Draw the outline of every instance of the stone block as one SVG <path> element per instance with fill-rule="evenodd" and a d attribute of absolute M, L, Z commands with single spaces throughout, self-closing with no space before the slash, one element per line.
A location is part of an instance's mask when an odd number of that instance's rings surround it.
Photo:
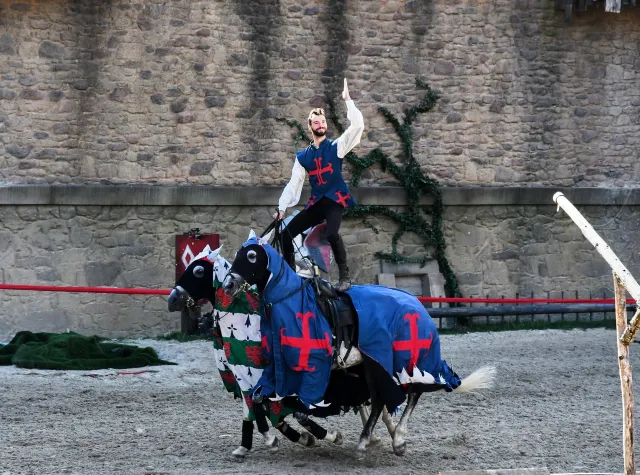
<path fill-rule="evenodd" d="M 122 270 L 122 265 L 118 262 L 111 262 L 89 262 L 84 265 L 84 272 L 86 277 L 87 285 L 92 286 L 112 286 Z"/>
<path fill-rule="evenodd" d="M 445 297 L 445 280 L 443 274 L 439 273 L 432 273 L 422 276 L 422 290 L 421 294 L 426 297 Z M 438 308 L 449 307 L 449 303 L 439 302 L 433 303 L 425 303 L 425 307 L 436 307 Z"/>
<path fill-rule="evenodd" d="M 394 288 L 396 287 L 396 282 L 395 275 L 391 273 L 382 273 L 377 275 L 377 281 L 378 285 Z"/>
<path fill-rule="evenodd" d="M 59 60 L 64 59 L 67 54 L 66 49 L 63 45 L 53 42 L 46 40 L 41 43 L 38 53 L 40 57 L 44 58 L 57 59 Z"/>
<path fill-rule="evenodd" d="M 401 289 L 414 295 L 418 296 L 422 295 L 423 289 L 423 285 L 421 276 L 411 275 L 402 275 L 400 276 L 395 276 L 396 288 Z"/>
<path fill-rule="evenodd" d="M 8 33 L 3 33 L 5 34 L 0 35 L 0 55 L 5 55 L 12 56 L 17 55 L 18 50 L 16 46 L 14 38 Z"/>
<path fill-rule="evenodd" d="M 438 272 L 438 266 L 436 261 L 429 261 L 423 266 L 418 263 L 397 263 L 385 261 L 382 261 L 382 272 L 385 274 L 393 274 L 397 276 L 410 276 L 425 275 L 431 273 Z"/>

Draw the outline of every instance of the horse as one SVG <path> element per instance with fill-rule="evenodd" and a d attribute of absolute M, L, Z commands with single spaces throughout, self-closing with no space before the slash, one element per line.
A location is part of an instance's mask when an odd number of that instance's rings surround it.
<path fill-rule="evenodd" d="M 321 298 L 313 289 L 313 279 L 303 279 L 294 272 L 265 238 L 258 238 L 252 230 L 249 238 L 240 248 L 222 285 L 226 295 L 233 296 L 255 284 L 267 310 L 270 329 L 262 329 L 273 349 L 274 358 L 269 362 L 253 392 L 253 398 L 296 396 L 309 414 L 326 406 L 329 375 L 336 361 L 344 361 L 344 348 L 348 352 L 359 351 L 361 357 L 355 364 L 363 367 L 364 380 L 369 390 L 371 401 L 371 412 L 360 436 L 357 450 L 363 454 L 371 441 L 371 434 L 381 413 L 392 439 L 392 447 L 395 455 L 405 455 L 408 421 L 422 393 L 444 389 L 448 392 L 469 392 L 492 387 L 496 368 L 486 365 L 462 380 L 440 356 L 440 342 L 436 326 L 425 308 L 415 296 L 401 290 L 377 285 L 354 285 L 342 295 L 333 294 L 333 305 L 347 306 L 351 311 L 350 320 L 355 322 L 355 331 L 350 332 L 350 337 L 338 344 L 334 336 L 343 334 L 341 320 L 325 305 L 320 304 Z M 395 412 L 406 399 L 407 403 L 398 424 L 394 426 L 389 414 Z"/>
<path fill-rule="evenodd" d="M 259 429 L 269 450 L 276 451 L 280 445 L 277 437 L 270 435 L 266 423 L 261 425 L 261 419 L 254 416 L 254 404 L 249 394 L 250 389 L 257 383 L 265 366 L 261 356 L 262 348 L 262 339 L 260 331 L 260 316 L 257 312 L 257 297 L 254 292 L 248 291 L 233 299 L 228 298 L 221 289 L 221 284 L 230 267 L 229 262 L 219 254 L 221 247 L 213 251 L 207 246 L 204 251 L 194 257 L 185 271 L 176 283 L 168 298 L 168 308 L 170 312 L 193 308 L 198 301 L 207 300 L 215 307 L 214 327 L 214 350 L 218 369 L 225 388 L 242 400 L 243 416 L 241 444 L 231 453 L 236 459 L 244 459 L 252 448 L 253 432 L 253 420 L 257 419 Z M 281 403 L 271 402 L 268 407 L 272 423 L 285 437 L 293 442 L 308 447 L 314 446 L 316 437 L 339 445 L 343 442 L 342 434 L 338 431 L 327 431 L 302 413 L 298 415 L 297 420 L 308 432 L 299 433 L 284 421 L 285 416 L 292 412 L 284 409 Z"/>

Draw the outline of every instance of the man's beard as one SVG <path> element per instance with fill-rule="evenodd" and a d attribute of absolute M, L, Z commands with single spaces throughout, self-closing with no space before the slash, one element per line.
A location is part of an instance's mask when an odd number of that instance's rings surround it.
<path fill-rule="evenodd" d="M 321 131 L 313 130 L 312 128 L 312 132 L 314 136 L 319 137 L 324 137 L 326 134 L 326 130 Z"/>

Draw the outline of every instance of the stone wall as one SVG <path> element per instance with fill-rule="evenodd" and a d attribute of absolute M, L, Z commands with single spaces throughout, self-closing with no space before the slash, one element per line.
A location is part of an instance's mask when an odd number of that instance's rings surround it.
<path fill-rule="evenodd" d="M 168 289 L 174 286 L 175 236 L 198 226 L 204 233 L 218 233 L 224 246 L 222 254 L 230 260 L 252 228 L 259 232 L 270 223 L 269 213 L 280 194 L 278 189 L 236 189 L 237 193 L 210 187 L 198 191 L 186 186 L 180 194 L 176 189 L 102 186 L 49 188 L 35 187 L 0 189 L 0 282 L 14 284 L 133 287 Z M 539 296 L 560 297 L 563 290 L 573 297 L 575 291 L 600 297 L 605 290 L 610 297 L 612 285 L 611 271 L 569 218 L 549 204 L 556 189 L 443 189 L 445 208 L 444 222 L 448 257 L 465 296 Z M 110 336 L 155 335 L 179 329 L 180 314 L 166 311 L 166 297 L 42 292 L 0 291 L 0 341 L 20 330 L 63 331 L 67 329 Z M 640 194 L 637 189 L 620 192 L 595 188 L 581 194 L 569 188 L 565 192 L 636 277 L 640 277 L 640 247 L 635 236 L 640 224 Z M 347 219 L 342 228 L 355 283 L 375 283 L 383 268 L 375 253 L 389 250 L 389 238 L 397 226 L 386 219 L 372 217 L 365 223 L 359 219 Z M 359 189 L 359 199 L 385 204 L 401 210 L 402 190 Z M 424 254 L 422 246 L 408 235 L 400 240 L 399 251 L 408 256 Z M 238 205 L 244 198 L 257 203 L 257 196 L 263 196 L 263 205 L 250 207 Z M 217 206 L 205 205 L 216 200 Z"/>
<path fill-rule="evenodd" d="M 443 94 L 437 110 L 418 121 L 415 128 L 415 153 L 426 171 L 446 185 L 485 185 L 624 186 L 639 181 L 640 88 L 637 76 L 640 65 L 637 44 L 640 39 L 640 9 L 628 8 L 619 14 L 605 13 L 602 8 L 576 14 L 568 26 L 552 0 L 329 1 L 231 0 L 206 1 L 0 0 L 0 169 L 5 182 L 147 182 L 231 185 L 280 185 L 288 178 L 294 147 L 289 127 L 275 120 L 279 117 L 303 121 L 310 107 L 322 104 L 325 93 L 338 100 L 343 77 L 349 77 L 353 96 L 366 117 L 365 137 L 357 152 L 362 155 L 378 147 L 392 155 L 400 153 L 398 139 L 376 109 L 382 104 L 398 115 L 421 97 L 414 86 L 415 77 L 423 77 Z M 364 184 L 385 184 L 390 177 L 374 169 Z"/>
<path fill-rule="evenodd" d="M 449 254 L 465 296 L 516 297 L 530 297 L 532 293 L 541 299 L 548 295 L 558 299 L 565 292 L 565 298 L 574 298 L 577 290 L 582 298 L 589 298 L 589 291 L 596 297 L 612 297 L 613 282 L 611 268 L 582 234 L 580 230 L 564 212 L 557 212 L 555 206 L 531 206 L 451 207 L 446 214 L 446 232 L 449 245 Z M 636 206 L 581 206 L 580 211 L 636 278 L 640 280 L 640 261 L 635 236 L 640 226 L 640 208 Z"/>

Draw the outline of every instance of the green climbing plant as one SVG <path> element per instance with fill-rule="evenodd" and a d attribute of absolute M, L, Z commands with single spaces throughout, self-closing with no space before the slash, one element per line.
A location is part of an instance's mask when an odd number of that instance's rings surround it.
<path fill-rule="evenodd" d="M 445 255 L 446 245 L 443 230 L 443 204 L 439 182 L 425 175 L 413 153 L 413 132 L 412 125 L 419 115 L 428 112 L 434 108 L 439 98 L 438 93 L 430 88 L 424 80 L 416 78 L 416 87 L 425 91 L 419 103 L 406 110 L 401 123 L 387 108 L 382 106 L 377 109 L 388 123 L 393 127 L 402 144 L 400 160 L 404 165 L 398 165 L 378 147 L 361 158 L 355 152 L 349 152 L 345 157 L 350 165 L 352 178 L 350 183 L 352 187 L 357 187 L 365 170 L 375 164 L 379 164 L 382 170 L 393 175 L 408 194 L 406 211 L 400 212 L 381 205 L 357 205 L 347 210 L 344 216 L 362 218 L 365 225 L 378 232 L 376 228 L 365 219 L 372 215 L 388 217 L 398 224 L 398 229 L 392 236 L 390 252 L 377 252 L 376 257 L 391 262 L 412 262 L 424 265 L 429 259 L 435 259 L 445 279 L 445 291 L 448 296 L 460 296 L 457 279 Z M 422 240 L 427 254 L 421 257 L 407 257 L 400 254 L 397 249 L 398 240 L 407 232 L 416 233 Z M 339 134 L 343 133 L 344 129 L 337 112 L 333 98 L 327 96 L 328 118 L 335 126 Z M 295 143 L 297 149 L 301 141 L 311 141 L 300 122 L 283 119 L 279 119 L 296 130 Z M 425 196 L 431 196 L 434 204 L 427 206 L 421 205 L 420 201 Z M 434 249 L 429 255 L 428 249 Z"/>

